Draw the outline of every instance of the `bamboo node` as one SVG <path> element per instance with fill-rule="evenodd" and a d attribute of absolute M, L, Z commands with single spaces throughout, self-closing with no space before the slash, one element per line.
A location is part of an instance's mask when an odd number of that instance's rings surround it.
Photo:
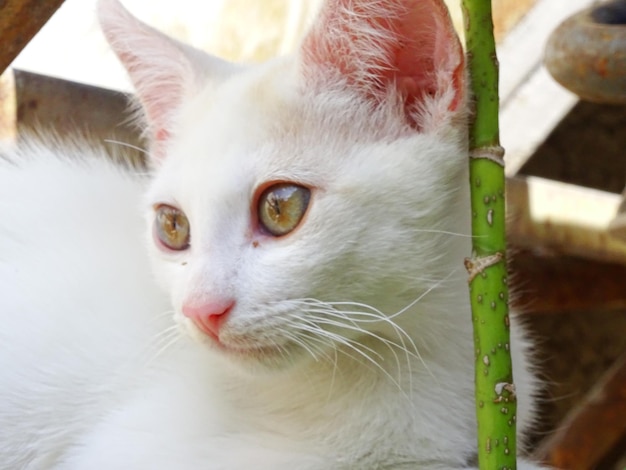
<path fill-rule="evenodd" d="M 495 146 L 486 146 L 477 148 L 470 151 L 470 158 L 475 159 L 486 159 L 492 161 L 501 166 L 504 167 L 505 164 L 504 159 L 505 151 L 502 146 L 497 145 Z"/>
<path fill-rule="evenodd" d="M 482 257 L 469 258 L 465 258 L 464 263 L 465 267 L 469 274 L 468 283 L 471 283 L 475 277 L 482 274 L 486 268 L 487 268 L 498 263 L 504 259 L 504 254 L 501 252 L 497 252 L 494 254 Z"/>
<path fill-rule="evenodd" d="M 493 403 L 497 403 L 513 401 L 516 399 L 516 389 L 514 384 L 505 382 L 500 382 L 495 385 L 495 392 L 497 396 Z M 508 399 L 502 396 L 505 391 L 509 393 Z"/>

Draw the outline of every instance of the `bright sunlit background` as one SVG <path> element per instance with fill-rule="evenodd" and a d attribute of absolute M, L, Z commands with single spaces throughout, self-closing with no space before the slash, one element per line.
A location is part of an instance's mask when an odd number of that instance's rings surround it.
<path fill-rule="evenodd" d="M 183 41 L 227 59 L 244 62 L 265 60 L 273 56 L 288 53 L 295 47 L 323 0 L 211 0 L 200 2 L 193 0 L 178 0 L 174 2 L 163 0 L 122 0 L 123 4 L 134 14 L 149 24 Z M 101 86 L 125 89 L 131 88 L 121 68 L 109 50 L 98 28 L 95 12 L 95 0 L 66 0 L 49 22 L 15 61 L 12 67 Z M 535 0 L 494 0 L 494 9 L 496 36 L 501 37 L 523 14 Z M 462 27 L 460 0 L 446 0 L 456 27 L 460 31 Z"/>

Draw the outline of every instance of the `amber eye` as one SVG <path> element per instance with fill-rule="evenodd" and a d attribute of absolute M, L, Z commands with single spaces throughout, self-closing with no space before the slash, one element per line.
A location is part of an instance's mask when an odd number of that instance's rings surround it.
<path fill-rule="evenodd" d="M 308 207 L 310 196 L 310 190 L 302 186 L 290 183 L 280 183 L 269 187 L 261 194 L 258 204 L 258 216 L 260 225 L 270 234 L 278 237 L 287 234 L 295 229 L 302 219 Z"/>
<path fill-rule="evenodd" d="M 155 211 L 155 235 L 162 244 L 169 249 L 179 251 L 189 248 L 190 232 L 189 222 L 185 214 L 180 210 L 174 207 L 167 205 L 159 205 Z"/>

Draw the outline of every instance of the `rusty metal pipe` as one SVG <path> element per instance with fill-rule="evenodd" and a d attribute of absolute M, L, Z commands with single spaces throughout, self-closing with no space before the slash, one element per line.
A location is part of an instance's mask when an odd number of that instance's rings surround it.
<path fill-rule="evenodd" d="M 582 11 L 566 19 L 551 35 L 546 46 L 544 59 L 547 69 L 559 83 L 585 100 L 601 103 L 614 104 L 626 104 L 626 0 L 615 0 Z"/>

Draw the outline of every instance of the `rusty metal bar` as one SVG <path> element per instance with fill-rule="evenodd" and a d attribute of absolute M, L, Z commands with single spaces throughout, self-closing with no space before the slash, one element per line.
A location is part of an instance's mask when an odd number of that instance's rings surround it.
<path fill-rule="evenodd" d="M 0 74 L 4 71 L 21 51 L 61 5 L 64 0 L 5 0 L 0 2 L 0 42 L 2 46 L 0 50 Z"/>

